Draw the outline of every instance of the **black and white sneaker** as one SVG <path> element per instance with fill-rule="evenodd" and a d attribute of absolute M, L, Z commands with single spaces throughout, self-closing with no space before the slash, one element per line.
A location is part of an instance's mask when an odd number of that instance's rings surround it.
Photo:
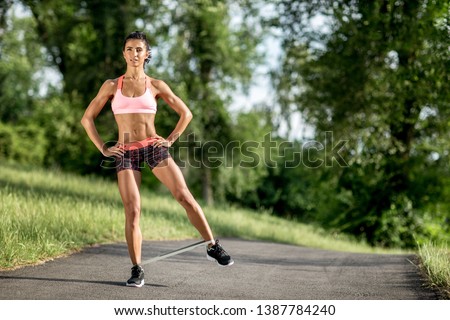
<path fill-rule="evenodd" d="M 131 278 L 126 282 L 126 286 L 135 287 L 141 288 L 144 284 L 144 270 L 141 266 L 137 265 L 134 265 L 131 269 Z"/>
<path fill-rule="evenodd" d="M 214 245 L 209 248 L 207 248 L 207 259 L 211 261 L 215 261 L 219 264 L 218 265 L 223 267 L 232 265 L 234 262 L 233 260 L 227 253 L 219 243 L 219 240 L 216 240 Z"/>

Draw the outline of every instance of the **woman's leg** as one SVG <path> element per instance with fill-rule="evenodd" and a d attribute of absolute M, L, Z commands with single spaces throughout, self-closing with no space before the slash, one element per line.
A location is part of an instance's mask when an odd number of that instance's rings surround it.
<path fill-rule="evenodd" d="M 200 206 L 192 195 L 187 186 L 181 171 L 172 158 L 169 158 L 164 160 L 152 170 L 155 175 L 170 191 L 175 198 L 184 208 L 192 225 L 197 229 L 205 241 L 212 241 L 214 244 L 214 237 L 204 214 Z"/>
<path fill-rule="evenodd" d="M 122 170 L 117 173 L 118 179 L 118 185 L 125 211 L 125 234 L 130 258 L 134 266 L 141 263 L 141 258 L 142 236 L 139 223 L 140 221 L 141 208 L 140 203 L 140 195 L 139 190 L 141 182 L 141 172 L 132 170 Z"/>

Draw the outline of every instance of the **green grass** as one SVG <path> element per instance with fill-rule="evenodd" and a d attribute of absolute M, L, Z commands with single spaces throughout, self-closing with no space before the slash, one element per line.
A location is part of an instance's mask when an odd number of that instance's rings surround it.
<path fill-rule="evenodd" d="M 436 287 L 448 298 L 450 298 L 450 251 L 447 245 L 442 244 L 440 247 L 432 243 L 424 243 L 418 245 L 419 251 L 419 255 L 421 262 L 421 266 L 424 271 L 427 275 L 430 282 L 432 286 Z"/>
<path fill-rule="evenodd" d="M 123 229 L 124 217 L 122 205 L 116 183 L 98 178 L 77 176 L 56 171 L 20 167 L 0 162 L 0 269 L 7 269 L 43 261 L 78 250 L 88 245 L 124 241 Z M 215 207 L 203 207 L 215 236 L 265 240 L 325 249 L 358 252 L 369 252 L 392 253 L 395 251 L 373 248 L 363 243 L 359 243 L 343 235 L 329 234 L 323 230 L 308 225 L 279 218 L 269 214 L 222 205 Z M 167 192 L 142 190 L 142 213 L 141 226 L 144 239 L 151 240 L 199 238 L 197 231 L 190 224 L 182 208 Z"/>

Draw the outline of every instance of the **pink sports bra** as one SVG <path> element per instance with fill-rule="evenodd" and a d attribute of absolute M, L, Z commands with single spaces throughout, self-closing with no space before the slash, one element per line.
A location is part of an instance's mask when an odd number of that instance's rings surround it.
<path fill-rule="evenodd" d="M 122 90 L 123 80 L 124 76 L 123 75 L 118 78 L 117 90 L 115 95 L 111 103 L 111 107 L 114 114 L 144 113 L 156 113 L 157 109 L 157 104 L 155 99 L 152 93 L 146 78 L 146 89 L 143 95 L 136 97 L 127 97 L 122 94 Z"/>

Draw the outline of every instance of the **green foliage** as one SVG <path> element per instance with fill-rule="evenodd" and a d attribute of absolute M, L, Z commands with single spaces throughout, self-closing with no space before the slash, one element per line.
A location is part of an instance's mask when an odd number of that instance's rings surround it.
<path fill-rule="evenodd" d="M 234 29 L 230 28 L 230 2 L 223 0 L 197 0 L 193 1 L 179 1 L 176 9 L 170 12 L 171 19 L 168 28 L 170 34 L 175 34 L 172 38 L 166 40 L 171 44 L 165 64 L 167 77 L 174 83 L 182 83 L 178 86 L 174 85 L 174 89 L 186 102 L 193 112 L 194 117 L 189 130 L 195 133 L 195 141 L 189 150 L 193 151 L 187 156 L 191 158 L 202 159 L 199 170 L 188 170 L 189 178 L 193 185 L 197 185 L 202 188 L 193 188 L 194 193 L 201 194 L 206 202 L 212 203 L 214 196 L 214 185 L 221 185 L 221 179 L 224 175 L 209 162 L 210 157 L 208 144 L 219 143 L 223 147 L 233 140 L 231 119 L 226 107 L 234 90 L 241 86 L 246 86 L 251 79 L 256 53 L 256 46 L 260 39 L 258 33 L 252 32 L 244 14 L 244 22 Z M 244 5 L 239 7 L 244 13 L 249 7 Z"/>
<path fill-rule="evenodd" d="M 42 47 L 39 44 L 37 35 L 35 31 L 36 25 L 34 21 L 30 18 L 20 18 L 16 17 L 12 15 L 5 15 L 5 26 L 1 36 L 0 47 L 0 121 L 7 122 L 16 122 L 22 117 L 29 116 L 33 109 L 34 103 L 33 97 L 39 95 L 39 82 L 42 78 L 38 72 L 41 67 L 45 66 L 45 58 L 41 51 Z"/>
<path fill-rule="evenodd" d="M 112 0 L 80 1 L 71 0 L 67 1 L 52 0 L 48 1 L 22 0 L 22 2 L 31 10 L 37 25 L 37 30 L 41 41 L 48 51 L 52 61 L 58 68 L 64 78 L 63 92 L 72 95 L 76 95 L 80 100 L 80 104 L 85 108 L 90 100 L 94 97 L 100 86 L 106 79 L 114 78 L 123 73 L 124 66 L 122 55 L 122 43 L 125 36 L 135 29 L 135 21 L 144 11 L 138 0 L 116 1 Z"/>
<path fill-rule="evenodd" d="M 46 138 L 50 143 L 46 150 L 45 165 L 51 167 L 59 167 L 69 171 L 82 173 L 101 172 L 100 164 L 102 159 L 98 151 L 95 147 L 89 140 L 79 123 L 83 113 L 83 110 L 72 103 L 69 103 L 70 99 L 65 96 L 53 96 L 46 99 L 36 101 L 37 106 L 32 121 L 45 129 Z M 77 99 L 72 100 L 77 101 Z"/>
<path fill-rule="evenodd" d="M 221 159 L 224 163 L 219 169 L 219 179 L 216 180 L 214 186 L 216 195 L 219 200 L 226 200 L 246 205 L 252 204 L 256 195 L 255 191 L 261 184 L 268 171 L 264 160 L 265 154 L 265 150 L 263 146 L 264 137 L 267 137 L 273 129 L 272 124 L 268 121 L 269 115 L 263 111 L 252 111 L 254 112 L 240 113 L 232 126 L 232 139 L 225 144 L 223 148 L 223 156 Z"/>
<path fill-rule="evenodd" d="M 0 123 L 0 160 L 12 160 L 17 163 L 26 164 L 43 165 L 45 158 L 48 142 L 45 137 L 45 133 L 43 129 L 34 124 L 26 125 L 17 125 L 13 126 Z"/>
<path fill-rule="evenodd" d="M 286 54 L 282 71 L 277 81 L 282 104 L 287 112 L 296 106 L 317 130 L 316 140 L 325 143 L 323 132 L 332 131 L 336 139 L 349 141 L 344 151 L 348 159 L 348 167 L 335 166 L 332 171 L 336 184 L 331 183 L 328 190 L 330 206 L 327 212 L 319 215 L 331 227 L 367 238 L 370 242 L 391 246 L 414 246 L 413 234 L 425 236 L 426 232 L 422 217 L 425 207 L 435 202 L 445 201 L 442 191 L 444 181 L 448 180 L 448 128 L 450 80 L 447 70 L 449 65 L 448 36 L 448 1 L 421 1 L 413 2 L 384 0 L 367 3 L 335 1 L 329 5 L 322 1 L 281 1 L 280 6 L 283 16 L 280 22 L 285 31 Z M 308 25 L 311 18 L 321 17 L 328 28 L 317 31 Z"/>

